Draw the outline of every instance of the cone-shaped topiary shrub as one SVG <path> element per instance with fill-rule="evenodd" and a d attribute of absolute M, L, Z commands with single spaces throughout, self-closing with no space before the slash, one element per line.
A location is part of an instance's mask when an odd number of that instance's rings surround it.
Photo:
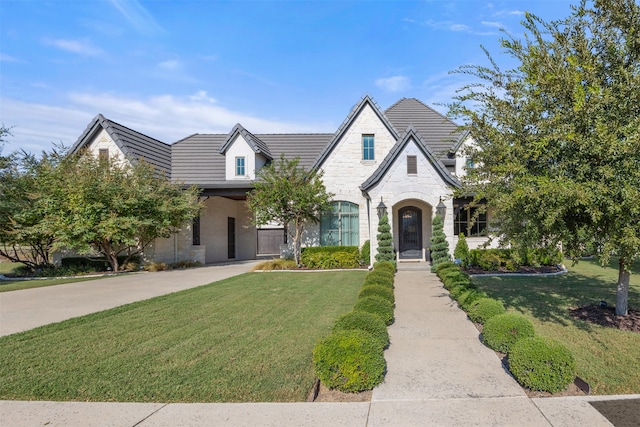
<path fill-rule="evenodd" d="M 394 261 L 395 257 L 393 252 L 391 228 L 388 222 L 388 216 L 384 214 L 380 219 L 377 231 L 378 252 L 374 258 L 378 261 Z"/>
<path fill-rule="evenodd" d="M 529 389 L 553 393 L 563 390 L 574 380 L 576 373 L 575 360 L 573 354 L 561 342 L 545 337 L 535 336 L 529 338 L 525 338 L 518 341 L 513 345 L 509 354 L 509 362 L 510 370 L 518 382 Z"/>
<path fill-rule="evenodd" d="M 534 326 L 529 320 L 520 314 L 510 313 L 506 313 L 492 317 L 486 321 L 482 329 L 483 342 L 491 349 L 504 353 L 508 353 L 513 345 L 519 340 L 525 338 L 533 337 L 535 334 Z"/>
<path fill-rule="evenodd" d="M 359 293 L 358 298 L 362 298 L 370 296 L 376 296 L 384 298 L 393 303 L 395 302 L 395 298 L 393 290 L 387 286 L 379 285 L 364 285 Z"/>
<path fill-rule="evenodd" d="M 431 251 L 432 261 L 432 271 L 435 272 L 438 265 L 442 263 L 451 261 L 448 244 L 443 229 L 444 221 L 439 215 L 436 215 L 432 224 Z"/>
<path fill-rule="evenodd" d="M 383 348 L 387 348 L 390 342 L 387 327 L 382 319 L 378 316 L 369 312 L 359 311 L 351 311 L 338 319 L 333 327 L 333 331 L 348 330 L 363 330 L 369 333 L 379 340 Z"/>
<path fill-rule="evenodd" d="M 464 233 L 459 233 L 458 240 L 454 250 L 454 259 L 460 260 L 460 264 L 463 268 L 469 265 L 469 249 Z"/>
<path fill-rule="evenodd" d="M 489 319 L 494 316 L 505 313 L 505 308 L 502 302 L 491 298 L 481 298 L 472 304 L 467 314 L 472 321 L 483 324 Z"/>
<path fill-rule="evenodd" d="M 354 310 L 364 311 L 372 313 L 379 316 L 384 321 L 387 326 L 393 323 L 394 317 L 394 305 L 385 298 L 374 296 L 367 296 L 369 297 L 359 298 L 354 307 Z"/>
<path fill-rule="evenodd" d="M 383 381 L 386 364 L 381 343 L 369 333 L 362 330 L 343 330 L 334 332 L 318 342 L 313 350 L 313 362 L 316 375 L 329 389 L 337 389 L 344 392 L 358 392 L 371 389 Z"/>

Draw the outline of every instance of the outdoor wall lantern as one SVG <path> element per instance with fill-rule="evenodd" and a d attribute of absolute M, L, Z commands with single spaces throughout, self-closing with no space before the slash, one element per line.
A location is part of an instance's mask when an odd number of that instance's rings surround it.
<path fill-rule="evenodd" d="M 444 219 L 446 212 L 446 206 L 443 202 L 442 197 L 440 197 L 439 203 L 436 208 L 436 215 L 440 216 L 443 220 Z"/>
<path fill-rule="evenodd" d="M 376 209 L 377 209 L 378 218 L 380 219 L 387 214 L 387 208 L 383 201 L 382 197 L 381 195 L 381 200 Z"/>

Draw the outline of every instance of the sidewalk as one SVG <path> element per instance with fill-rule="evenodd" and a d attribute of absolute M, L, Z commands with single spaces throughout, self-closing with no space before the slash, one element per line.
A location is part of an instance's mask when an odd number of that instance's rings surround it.
<path fill-rule="evenodd" d="M 391 345 L 385 355 L 389 367 L 385 382 L 374 390 L 371 402 L 353 403 L 257 403 L 202 404 L 41 402 L 0 401 L 0 426 L 125 426 L 129 427 L 222 425 L 229 426 L 478 426 L 612 426 L 607 420 L 589 404 L 589 400 L 638 399 L 640 395 L 529 399 L 511 376 L 503 368 L 495 353 L 480 343 L 477 330 L 449 297 L 436 276 L 426 271 L 400 271 L 396 277 L 396 322 L 390 327 Z"/>

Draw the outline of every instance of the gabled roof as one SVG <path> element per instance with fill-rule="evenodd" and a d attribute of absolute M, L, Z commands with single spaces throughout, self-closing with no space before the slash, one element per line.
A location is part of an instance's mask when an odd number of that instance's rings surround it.
<path fill-rule="evenodd" d="M 413 140 L 425 156 L 434 167 L 436 171 L 447 184 L 457 188 L 461 188 L 461 184 L 455 177 L 450 174 L 444 165 L 434 154 L 414 127 L 409 127 L 404 133 L 403 138 L 396 143 L 376 170 L 360 187 L 360 190 L 367 191 L 376 186 L 388 171 L 410 140 Z"/>
<path fill-rule="evenodd" d="M 169 145 L 163 142 L 138 132 L 105 118 L 102 114 L 98 114 L 89 124 L 82 134 L 71 148 L 72 153 L 82 148 L 92 140 L 100 131 L 105 130 L 127 159 L 134 161 L 141 159 L 149 163 L 165 174 L 165 176 L 170 177 L 171 171 L 171 149 Z"/>
<path fill-rule="evenodd" d="M 225 181 L 225 156 L 221 153 L 219 148 L 227 141 L 228 135 L 220 134 L 195 134 L 171 144 L 172 162 L 172 177 L 177 180 L 183 181 L 187 184 L 196 184 L 203 187 L 224 185 Z M 253 135 L 265 143 L 274 158 L 279 158 L 282 153 L 289 159 L 300 157 L 300 166 L 308 170 L 313 166 L 315 160 L 331 140 L 333 134 L 257 134 Z"/>
<path fill-rule="evenodd" d="M 392 124 L 383 113 L 375 101 L 367 95 L 366 95 L 357 103 L 335 133 L 332 139 L 314 163 L 314 168 L 319 168 L 328 157 L 351 125 L 366 106 L 369 105 L 384 125 L 396 140 L 399 138 L 398 133 Z"/>
<path fill-rule="evenodd" d="M 416 132 L 420 134 L 426 144 L 438 158 L 445 159 L 450 151 L 459 141 L 463 133 L 458 125 L 419 100 L 414 98 L 403 98 L 386 110 L 384 114 L 396 129 L 405 129 L 414 128 Z M 400 138 L 404 137 L 401 133 Z"/>
<path fill-rule="evenodd" d="M 219 150 L 220 154 L 225 154 L 237 135 L 241 135 L 247 143 L 248 143 L 255 153 L 260 154 L 268 160 L 274 160 L 267 145 L 260 139 L 247 130 L 241 125 L 237 123 L 228 135 L 226 140 Z"/>

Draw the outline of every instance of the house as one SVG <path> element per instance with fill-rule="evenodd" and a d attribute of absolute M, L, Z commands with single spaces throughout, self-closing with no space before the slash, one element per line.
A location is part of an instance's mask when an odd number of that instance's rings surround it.
<path fill-rule="evenodd" d="M 114 157 L 135 161 L 141 158 L 152 164 L 172 181 L 198 185 L 205 206 L 199 218 L 169 239 L 158 239 L 144 254 L 150 259 L 167 262 L 190 260 L 208 263 L 279 255 L 286 238 L 283 227 L 277 224 L 258 228 L 251 223 L 252 214 L 246 207 L 246 197 L 260 168 L 284 154 L 288 158 L 299 158 L 301 167 L 323 169 L 326 189 L 335 194 L 332 211 L 321 214 L 321 223 L 307 228 L 303 241 L 306 246 L 329 245 L 362 245 L 370 239 L 372 260 L 377 248 L 378 206 L 386 205 L 398 260 L 426 260 L 429 256 L 432 219 L 440 202 L 446 207 L 444 229 L 451 249 L 455 246 L 458 234 L 464 232 L 471 248 L 486 241 L 487 217 L 483 213 L 469 229 L 474 208 L 467 207 L 471 199 L 454 199 L 452 193 L 461 186 L 458 179 L 469 165 L 463 148 L 472 143 L 472 139 L 455 124 L 417 99 L 403 98 L 383 111 L 371 97 L 365 96 L 356 104 L 334 134 L 254 134 L 239 123 L 227 134 L 194 134 L 169 145 L 97 115 L 71 149 L 87 148 L 97 156 Z"/>

